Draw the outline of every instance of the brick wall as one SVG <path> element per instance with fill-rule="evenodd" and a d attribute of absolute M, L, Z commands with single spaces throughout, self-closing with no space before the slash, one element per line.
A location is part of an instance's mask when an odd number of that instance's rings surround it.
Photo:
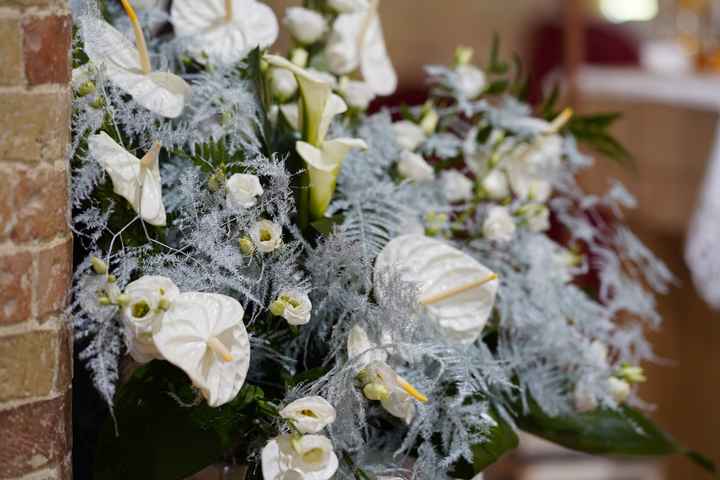
<path fill-rule="evenodd" d="M 72 269 L 72 239 L 68 227 L 68 185 L 66 151 L 70 123 L 69 56 L 71 24 L 66 0 L 0 0 L 0 479 L 70 479 L 71 421 L 70 389 L 71 383 L 71 337 L 68 325 L 62 314 Z"/>

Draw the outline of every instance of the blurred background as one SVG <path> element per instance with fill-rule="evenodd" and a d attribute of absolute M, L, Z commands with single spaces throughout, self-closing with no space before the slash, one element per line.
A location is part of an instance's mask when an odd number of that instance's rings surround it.
<path fill-rule="evenodd" d="M 676 289 L 659 300 L 666 321 L 662 330 L 652 334 L 658 356 L 664 360 L 655 365 L 646 365 L 650 380 L 641 391 L 642 398 L 656 407 L 651 414 L 687 446 L 708 453 L 717 463 L 720 459 L 720 317 L 699 298 L 683 258 L 686 235 L 716 139 L 720 108 L 720 0 L 389 0 L 381 3 L 386 40 L 401 79 L 400 98 L 421 102 L 424 87 L 423 64 L 450 63 L 456 45 L 474 46 L 479 64 L 483 65 L 494 31 L 501 36 L 505 57 L 517 52 L 531 71 L 533 99 L 539 99 L 544 87 L 558 79 L 564 86 L 566 100 L 582 112 L 622 111 L 624 115 L 615 132 L 635 156 L 635 165 L 628 168 L 597 157 L 595 167 L 584 175 L 583 181 L 588 191 L 605 191 L 611 177 L 619 178 L 638 199 L 640 207 L 626 214 L 629 222 L 641 238 L 669 265 L 679 280 Z M 533 439 L 527 439 L 522 450 L 496 467 L 487 480 L 644 480 L 659 479 L 688 480 L 709 478 L 682 459 L 672 459 L 660 465 L 593 460 L 551 448 Z M 285 6 L 300 4 L 299 0 L 268 0 L 282 17 Z"/>

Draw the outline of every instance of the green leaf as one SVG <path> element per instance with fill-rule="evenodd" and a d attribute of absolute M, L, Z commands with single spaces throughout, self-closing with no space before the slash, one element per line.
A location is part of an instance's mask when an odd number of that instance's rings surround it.
<path fill-rule="evenodd" d="M 488 434 L 488 440 L 484 443 L 472 446 L 473 457 L 473 461 L 472 465 L 463 460 L 456 463 L 453 468 L 452 476 L 458 478 L 469 479 L 482 472 L 489 466 L 495 463 L 504 455 L 510 451 L 516 449 L 519 441 L 517 435 L 512 426 L 492 409 L 491 415 L 497 424 Z"/>
<path fill-rule="evenodd" d="M 493 36 L 489 58 L 489 62 L 487 68 L 486 67 L 487 72 L 491 74 L 502 75 L 507 73 L 509 69 L 509 65 L 505 62 L 500 60 L 500 37 L 496 31 Z"/>
<path fill-rule="evenodd" d="M 334 215 L 336 216 L 322 218 L 312 222 L 310 225 L 318 232 L 324 235 L 328 235 L 332 234 L 335 225 L 343 224 L 344 217 L 343 215 Z"/>
<path fill-rule="evenodd" d="M 699 466 L 709 472 L 716 473 L 716 467 L 707 459 L 695 452 L 691 452 L 683 448 L 667 433 L 661 429 L 636 409 L 626 406 L 613 410 L 601 408 L 585 413 L 576 413 L 558 416 L 551 416 L 545 413 L 535 401 L 531 399 L 528 413 L 517 417 L 516 422 L 521 429 L 552 442 L 570 449 L 586 453 L 600 455 L 648 456 L 662 456 L 678 454 L 684 455 Z"/>
<path fill-rule="evenodd" d="M 185 373 L 166 362 L 155 361 L 138 369 L 128 383 L 119 388 L 115 400 L 115 415 L 117 426 L 108 418 L 99 436 L 97 454 L 94 467 L 96 480 L 115 480 L 135 478 L 147 480 L 175 480 L 184 478 L 222 459 L 224 454 L 235 445 L 239 433 L 252 428 L 252 420 L 256 417 L 255 404 L 263 395 L 262 390 L 254 386 L 246 385 L 232 402 L 219 408 L 210 408 L 204 400 L 195 403 L 196 395 Z"/>

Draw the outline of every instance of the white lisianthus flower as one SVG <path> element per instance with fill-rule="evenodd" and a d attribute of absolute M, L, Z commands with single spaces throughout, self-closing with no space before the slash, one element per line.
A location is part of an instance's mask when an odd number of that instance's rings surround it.
<path fill-rule="evenodd" d="M 158 323 L 162 321 L 163 316 L 173 300 L 180 295 L 180 291 L 171 279 L 161 276 L 145 276 L 128 284 L 124 292 L 125 299 L 122 311 L 122 318 L 125 330 L 130 340 L 130 354 L 137 363 L 146 363 L 154 359 L 162 358 L 154 343 L 153 336 L 154 329 L 159 327 Z"/>
<path fill-rule="evenodd" d="M 286 11 L 284 22 L 291 36 L 300 43 L 306 45 L 312 44 L 321 39 L 328 29 L 327 23 L 324 17 L 315 11 L 301 7 L 289 7 Z"/>
<path fill-rule="evenodd" d="M 296 429 L 301 433 L 306 434 L 312 434 L 320 432 L 321 430 L 335 421 L 336 417 L 336 412 L 334 407 L 322 397 L 316 396 L 302 398 L 294 401 L 289 404 L 279 412 L 280 416 L 291 421 Z"/>
<path fill-rule="evenodd" d="M 340 13 L 353 13 L 365 10 L 369 8 L 368 0 L 328 0 L 328 6 L 336 11 Z"/>
<path fill-rule="evenodd" d="M 486 175 L 481 182 L 482 187 L 491 199 L 496 200 L 504 199 L 510 195 L 510 189 L 507 177 L 501 170 L 495 169 Z"/>
<path fill-rule="evenodd" d="M 347 105 L 340 97 L 332 93 L 332 85 L 313 72 L 300 68 L 281 56 L 265 55 L 265 59 L 271 66 L 288 69 L 294 73 L 300 89 L 301 117 L 301 128 L 304 141 L 296 142 L 296 150 L 306 163 L 310 182 L 310 200 L 309 211 L 312 218 L 322 218 L 329 205 L 336 188 L 336 182 L 343 162 L 352 149 L 367 149 L 366 143 L 360 139 L 342 138 L 325 140 L 333 117 L 347 111 Z"/>
<path fill-rule="evenodd" d="M 111 178 L 114 192 L 127 200 L 135 211 L 149 224 L 157 226 L 166 226 L 166 213 L 162 198 L 162 186 L 160 174 L 158 156 L 162 145 L 156 142 L 141 160 L 131 154 L 118 144 L 105 132 L 88 137 L 88 146 L 91 156 L 98 161 Z"/>
<path fill-rule="evenodd" d="M 457 77 L 457 85 L 459 92 L 466 98 L 471 100 L 477 98 L 483 91 L 487 83 L 485 73 L 477 67 L 470 65 L 459 65 L 455 70 Z"/>
<path fill-rule="evenodd" d="M 262 253 L 269 253 L 274 251 L 282 245 L 282 227 L 274 222 L 265 219 L 259 221 L 254 224 L 250 231 L 250 237 L 258 251 Z"/>
<path fill-rule="evenodd" d="M 393 124 L 393 127 L 398 144 L 404 149 L 410 151 L 415 151 L 419 145 L 426 140 L 426 135 L 422 127 L 410 121 L 404 120 Z"/>
<path fill-rule="evenodd" d="M 294 291 L 284 291 L 279 294 L 278 298 L 271 306 L 272 313 L 278 316 L 282 316 L 291 325 L 298 326 L 308 324 L 311 317 L 312 305 L 308 295 L 305 293 Z"/>
<path fill-rule="evenodd" d="M 631 393 L 631 389 L 630 385 L 627 381 L 613 377 L 608 378 L 608 391 L 611 396 L 618 404 L 622 404 L 626 402 L 629 397 Z"/>
<path fill-rule="evenodd" d="M 337 17 L 326 48 L 326 54 L 329 67 L 332 72 L 338 75 L 345 75 L 349 74 L 359 67 L 363 78 L 377 95 L 386 96 L 395 92 L 398 82 L 397 75 L 388 54 L 378 13 L 376 8 L 371 8 L 352 13 L 342 14 Z"/>
<path fill-rule="evenodd" d="M 233 64 L 245 58 L 250 51 L 257 47 L 265 48 L 271 46 L 278 37 L 279 28 L 276 16 L 270 7 L 256 0 L 204 0 L 200 2 L 193 0 L 174 0 L 171 9 L 171 20 L 178 38 L 184 41 L 190 54 L 201 63 L 209 62 L 215 64 Z"/>
<path fill-rule="evenodd" d="M 516 227 L 508 208 L 500 206 L 492 206 L 489 210 L 483 225 L 483 235 L 490 240 L 500 242 L 507 242 L 511 241 L 514 235 Z"/>
<path fill-rule="evenodd" d="M 274 438 L 263 448 L 261 456 L 262 471 L 264 480 L 293 480 L 297 479 L 316 480 L 330 480 L 338 469 L 339 463 L 331 442 L 327 437 L 320 435 L 305 435 L 298 438 L 285 434 Z"/>
<path fill-rule="evenodd" d="M 342 85 L 341 94 L 349 106 L 357 110 L 363 111 L 367 110 L 370 104 L 375 99 L 375 92 L 370 88 L 366 82 L 350 80 L 346 82 Z"/>
<path fill-rule="evenodd" d="M 403 178 L 418 182 L 424 182 L 434 180 L 434 169 L 425 160 L 422 156 L 407 150 L 403 150 L 397 168 L 398 168 L 398 172 Z"/>
<path fill-rule="evenodd" d="M 225 295 L 193 292 L 179 294 L 171 303 L 160 325 L 156 325 L 153 338 L 159 351 L 165 359 L 182 369 L 202 393 L 211 407 L 217 407 L 233 400 L 237 395 L 245 381 L 250 361 L 250 347 L 249 340 L 243 321 L 244 310 L 238 301 Z"/>
<path fill-rule="evenodd" d="M 292 73 L 286 69 L 276 68 L 272 68 L 270 72 L 270 84 L 272 93 L 276 99 L 282 103 L 294 96 L 298 89 L 297 81 Z"/>
<path fill-rule="evenodd" d="M 463 174 L 455 170 L 449 170 L 443 172 L 441 175 L 442 186 L 447 199 L 452 203 L 470 200 L 473 196 L 474 183 Z"/>
<path fill-rule="evenodd" d="M 496 274 L 470 256 L 442 241 L 422 235 L 402 235 L 389 242 L 376 259 L 373 280 L 375 296 L 381 306 L 386 300 L 390 283 L 399 279 L 418 285 L 418 316 L 422 311 L 434 321 L 447 340 L 460 344 L 471 344 L 479 338 L 493 310 L 499 282 Z"/>
<path fill-rule="evenodd" d="M 83 17 L 80 21 L 84 42 L 84 51 L 92 63 L 104 69 L 108 79 L 116 86 L 130 95 L 141 106 L 163 117 L 176 118 L 182 113 L 186 102 L 191 94 L 191 88 L 182 78 L 169 72 L 153 71 L 144 37 L 135 12 L 126 0 L 123 3 L 130 17 L 135 33 L 136 45 L 132 44 L 124 35 L 102 20 L 87 16 Z"/>
<path fill-rule="evenodd" d="M 257 197 L 263 194 L 264 192 L 259 179 L 256 175 L 246 174 L 234 174 L 227 180 L 226 187 L 227 193 L 226 198 L 226 202 L 229 208 L 236 210 L 251 208 L 257 204 Z"/>

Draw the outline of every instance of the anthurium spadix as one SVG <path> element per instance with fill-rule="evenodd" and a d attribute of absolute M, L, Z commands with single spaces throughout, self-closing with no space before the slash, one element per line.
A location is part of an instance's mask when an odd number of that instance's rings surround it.
<path fill-rule="evenodd" d="M 114 192 L 125 198 L 146 223 L 157 226 L 166 226 L 166 213 L 162 198 L 162 189 L 158 156 L 162 145 L 156 142 L 141 160 L 130 153 L 117 143 L 105 132 L 88 137 L 88 146 L 91 156 L 97 160 L 109 175 L 112 181 Z"/>
<path fill-rule="evenodd" d="M 186 101 L 191 93 L 191 88 L 182 78 L 169 72 L 153 71 L 150 57 L 142 31 L 135 12 L 128 0 L 121 0 L 132 23 L 135 36 L 135 45 L 117 30 L 103 20 L 86 16 L 81 21 L 86 52 L 91 62 L 104 68 L 108 79 L 119 88 L 131 95 L 138 104 L 159 115 L 169 118 L 176 118 L 182 113 Z"/>
<path fill-rule="evenodd" d="M 270 7 L 256 0 L 175 0 L 172 5 L 171 18 L 176 33 L 181 40 L 185 41 L 189 52 L 194 58 L 202 63 L 208 60 L 212 63 L 230 64 L 240 61 L 255 47 L 265 48 L 273 44 L 278 37 L 279 29 L 277 19 Z"/>
<path fill-rule="evenodd" d="M 192 292 L 187 292 L 175 297 L 165 314 L 161 323 L 154 330 L 153 337 L 156 347 L 165 359 L 184 370 L 212 407 L 223 405 L 236 397 L 245 381 L 250 361 L 250 350 L 249 339 L 243 321 L 244 310 L 238 301 L 226 295 Z"/>
<path fill-rule="evenodd" d="M 422 235 L 413 234 L 398 237 L 390 242 L 377 257 L 374 272 L 374 289 L 376 297 L 381 303 L 387 294 L 388 286 L 399 279 L 416 285 L 418 289 L 418 309 L 425 312 L 437 325 L 449 341 L 460 344 L 469 344 L 478 339 L 492 312 L 499 283 L 497 275 L 486 267 L 468 255 L 442 241 Z"/>
<path fill-rule="evenodd" d="M 310 199 L 310 215 L 314 218 L 321 218 L 329 205 L 335 190 L 337 177 L 339 175 L 342 163 L 353 148 L 366 149 L 366 143 L 360 139 L 342 138 L 325 140 L 333 117 L 347 111 L 347 106 L 343 100 L 332 92 L 332 84 L 315 74 L 299 67 L 282 57 L 266 54 L 265 59 L 274 67 L 287 69 L 294 73 L 298 83 L 300 94 L 299 104 L 301 129 L 304 141 L 297 142 L 296 149 L 305 162 L 309 173 Z"/>

